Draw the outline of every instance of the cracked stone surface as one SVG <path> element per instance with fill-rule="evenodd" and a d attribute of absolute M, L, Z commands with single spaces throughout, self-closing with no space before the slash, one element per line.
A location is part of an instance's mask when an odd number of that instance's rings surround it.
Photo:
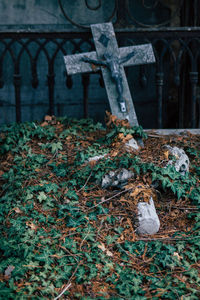
<path fill-rule="evenodd" d="M 175 161 L 171 160 L 168 163 L 168 165 L 174 165 L 175 168 L 177 172 L 178 172 L 182 175 L 185 175 L 189 170 L 189 166 L 190 162 L 188 157 L 183 149 L 176 147 L 172 147 L 168 145 L 165 148 L 170 151 L 168 152 L 176 158 L 176 160 Z"/>
<path fill-rule="evenodd" d="M 160 226 L 160 222 L 157 214 L 156 211 L 154 203 L 152 196 L 149 201 L 149 203 L 145 202 L 139 202 L 138 205 L 138 219 L 139 225 L 136 230 L 138 234 L 142 235 L 143 234 L 151 235 L 157 233 L 159 230 Z"/>
<path fill-rule="evenodd" d="M 133 172 L 123 168 L 124 169 L 114 171 L 110 171 L 108 175 L 107 173 L 103 178 L 102 181 L 102 188 L 107 188 L 111 186 L 114 187 L 122 187 L 127 183 L 128 179 L 129 179 L 135 176 Z"/>

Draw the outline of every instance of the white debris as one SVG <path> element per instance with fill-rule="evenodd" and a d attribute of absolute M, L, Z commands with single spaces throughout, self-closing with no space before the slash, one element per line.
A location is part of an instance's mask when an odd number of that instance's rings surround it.
<path fill-rule="evenodd" d="M 93 161 L 97 161 L 105 157 L 107 154 L 102 154 L 104 155 L 94 156 L 89 158 L 88 160 L 89 162 Z"/>
<path fill-rule="evenodd" d="M 138 205 L 138 217 L 139 225 L 136 231 L 137 231 L 137 233 L 142 235 L 143 234 L 151 235 L 157 233 L 159 230 L 160 226 L 160 222 L 157 214 L 156 211 L 153 199 L 151 196 L 149 203 L 145 202 L 139 202 Z"/>
<path fill-rule="evenodd" d="M 189 159 L 184 150 L 180 148 L 176 147 L 172 147 L 168 145 L 164 148 L 166 148 L 170 151 L 168 152 L 175 157 L 175 161 L 171 160 L 168 163 L 168 165 L 174 165 L 176 171 L 183 175 L 185 175 L 189 170 Z"/>
<path fill-rule="evenodd" d="M 127 183 L 128 179 L 129 179 L 135 176 L 133 172 L 123 168 L 124 169 L 114 171 L 110 171 L 109 174 L 105 175 L 102 180 L 102 188 L 107 188 L 110 186 L 114 187 L 118 186 L 121 187 Z"/>
<path fill-rule="evenodd" d="M 4 273 L 5 276 L 10 278 L 11 276 L 12 271 L 16 268 L 15 267 L 11 265 L 9 265 L 6 269 Z"/>
<path fill-rule="evenodd" d="M 139 150 L 140 146 L 139 148 L 137 141 L 133 138 L 131 138 L 125 145 L 128 151 L 129 150 Z"/>

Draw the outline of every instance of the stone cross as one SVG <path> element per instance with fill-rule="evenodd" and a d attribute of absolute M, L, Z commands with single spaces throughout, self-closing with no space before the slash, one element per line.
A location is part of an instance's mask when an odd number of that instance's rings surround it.
<path fill-rule="evenodd" d="M 125 66 L 131 66 L 143 64 L 154 63 L 155 59 L 151 44 L 148 44 L 133 46 L 118 48 L 118 46 L 112 23 L 105 23 L 101 24 L 97 24 L 91 25 L 91 28 L 96 49 L 96 51 L 64 56 L 64 58 L 68 75 L 80 73 L 91 72 L 97 71 L 101 69 L 107 93 L 112 114 L 116 116 L 120 119 L 127 119 L 131 126 L 138 125 L 138 122 L 126 77 L 124 69 Z"/>

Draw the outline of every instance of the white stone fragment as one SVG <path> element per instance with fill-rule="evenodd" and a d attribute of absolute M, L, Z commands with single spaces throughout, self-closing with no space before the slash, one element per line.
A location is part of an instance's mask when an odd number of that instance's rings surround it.
<path fill-rule="evenodd" d="M 188 157 L 183 149 L 176 147 L 172 147 L 168 145 L 164 148 L 167 148 L 169 150 L 170 154 L 174 156 L 176 160 L 175 161 L 171 160 L 168 163 L 168 165 L 174 165 L 175 168 L 177 172 L 178 172 L 182 175 L 185 175 L 189 170 L 189 164 L 190 162 Z"/>
<path fill-rule="evenodd" d="M 156 211 L 154 203 L 152 196 L 149 201 L 149 203 L 145 202 L 139 202 L 137 207 L 138 209 L 138 217 L 139 225 L 136 231 L 137 231 L 137 233 L 142 235 L 143 234 L 151 235 L 157 233 L 159 230 L 160 226 L 160 222 L 157 214 Z"/>
<path fill-rule="evenodd" d="M 10 278 L 11 276 L 12 271 L 16 268 L 15 267 L 11 265 L 9 265 L 6 269 L 4 273 L 4 275 Z"/>
<path fill-rule="evenodd" d="M 90 162 L 93 161 L 97 161 L 105 157 L 107 154 L 104 154 L 102 155 L 91 157 L 87 160 Z"/>
<path fill-rule="evenodd" d="M 135 176 L 133 172 L 123 168 L 124 169 L 114 171 L 110 171 L 109 174 L 105 175 L 102 180 L 102 188 L 107 188 L 111 186 L 114 187 L 118 186 L 120 187 L 126 184 L 128 180 L 129 179 Z"/>
<path fill-rule="evenodd" d="M 137 141 L 133 138 L 129 140 L 125 145 L 128 151 L 129 150 L 139 150 L 140 146 L 139 148 Z"/>

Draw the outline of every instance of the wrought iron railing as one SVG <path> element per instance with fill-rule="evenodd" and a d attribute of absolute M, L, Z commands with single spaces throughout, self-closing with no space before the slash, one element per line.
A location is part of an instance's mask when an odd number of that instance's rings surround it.
<path fill-rule="evenodd" d="M 199 22 L 198 11 L 199 1 L 194 1 L 192 8 L 193 19 L 190 23 L 192 27 L 166 27 L 178 17 L 180 25 L 186 24 L 181 19 L 180 14 L 182 10 L 182 15 L 187 14 L 185 0 L 176 0 L 173 5 L 173 11 L 169 13 L 166 0 L 140 0 L 136 1 L 128 0 L 78 0 L 71 2 L 62 0 L 58 0 L 61 11 L 66 20 L 67 25 L 52 25 L 0 26 L 0 106 L 13 106 L 16 112 L 16 121 L 21 121 L 21 112 L 24 81 L 29 81 L 28 86 L 35 90 L 42 90 L 39 86 L 41 79 L 41 56 L 43 61 L 42 76 L 46 77 L 48 90 L 46 97 L 48 97 L 49 114 L 55 114 L 55 104 L 59 104 L 55 91 L 61 88 L 67 102 L 69 91 L 72 87 L 74 79 L 64 74 L 66 87 L 58 85 L 57 78 L 60 77 L 57 58 L 69 54 L 94 50 L 89 23 L 81 21 L 78 14 L 70 14 L 70 4 L 78 9 L 80 2 L 87 11 L 89 20 L 89 13 L 96 13 L 109 3 L 109 10 L 104 19 L 98 22 L 113 22 L 119 44 L 126 45 L 152 42 L 157 62 L 151 71 L 151 81 L 146 74 L 145 67 L 140 66 L 139 79 L 145 89 L 149 80 L 152 86 L 153 102 L 157 107 L 157 128 L 173 126 L 179 128 L 200 127 L 200 90 L 199 86 L 200 50 L 200 27 L 195 27 Z M 86 74 L 82 76 L 84 118 L 88 116 L 88 91 L 92 74 Z M 5 101 L 5 97 L 1 97 L 5 86 L 10 82 L 12 77 L 12 84 L 9 83 L 9 91 L 13 88 L 15 92 L 8 94 L 15 98 L 11 104 Z M 137 10 L 142 8 L 148 17 L 144 22 Z M 164 8 L 165 14 L 159 17 L 160 7 Z M 140 102 L 140 96 L 134 95 L 133 100 Z M 100 73 L 100 84 L 103 85 Z M 24 77 L 24 70 L 28 75 Z M 64 67 L 64 62 L 60 61 Z"/>
<path fill-rule="evenodd" d="M 133 30 L 127 29 L 116 29 L 117 38 L 128 43 L 135 43 L 139 40 L 152 43 L 156 58 L 155 74 L 156 99 L 158 110 L 157 118 L 159 128 L 165 126 L 164 112 L 169 104 L 172 96 L 174 100 L 174 107 L 178 104 L 177 121 L 176 127 L 200 127 L 199 112 L 199 92 L 200 42 L 200 28 L 191 28 L 143 29 L 137 29 Z M 0 32 L 0 88 L 3 88 L 6 83 L 6 79 L 4 75 L 6 68 L 4 61 L 8 53 L 10 57 L 9 62 L 13 67 L 13 82 L 15 93 L 16 120 L 21 121 L 21 88 L 23 85 L 21 67 L 23 55 L 27 54 L 31 76 L 30 80 L 33 88 L 37 90 L 39 81 L 38 76 L 38 61 L 42 52 L 46 61 L 46 72 L 48 89 L 49 109 L 50 114 L 54 114 L 54 92 L 56 88 L 55 78 L 57 74 L 55 72 L 55 60 L 58 55 L 62 56 L 67 54 L 83 52 L 87 47 L 87 51 L 93 50 L 93 45 L 90 31 L 86 29 L 70 30 L 58 28 L 52 32 L 51 28 L 47 30 L 32 26 L 31 30 L 18 28 L 18 32 L 13 32 L 10 27 L 5 30 Z M 84 106 L 85 116 L 87 116 L 87 100 L 90 74 L 83 76 L 82 82 L 84 90 Z M 73 78 L 66 76 L 66 88 L 72 88 Z M 64 93 L 68 94 L 67 89 L 62 92 Z M 173 107 L 173 100 L 170 105 Z"/>

